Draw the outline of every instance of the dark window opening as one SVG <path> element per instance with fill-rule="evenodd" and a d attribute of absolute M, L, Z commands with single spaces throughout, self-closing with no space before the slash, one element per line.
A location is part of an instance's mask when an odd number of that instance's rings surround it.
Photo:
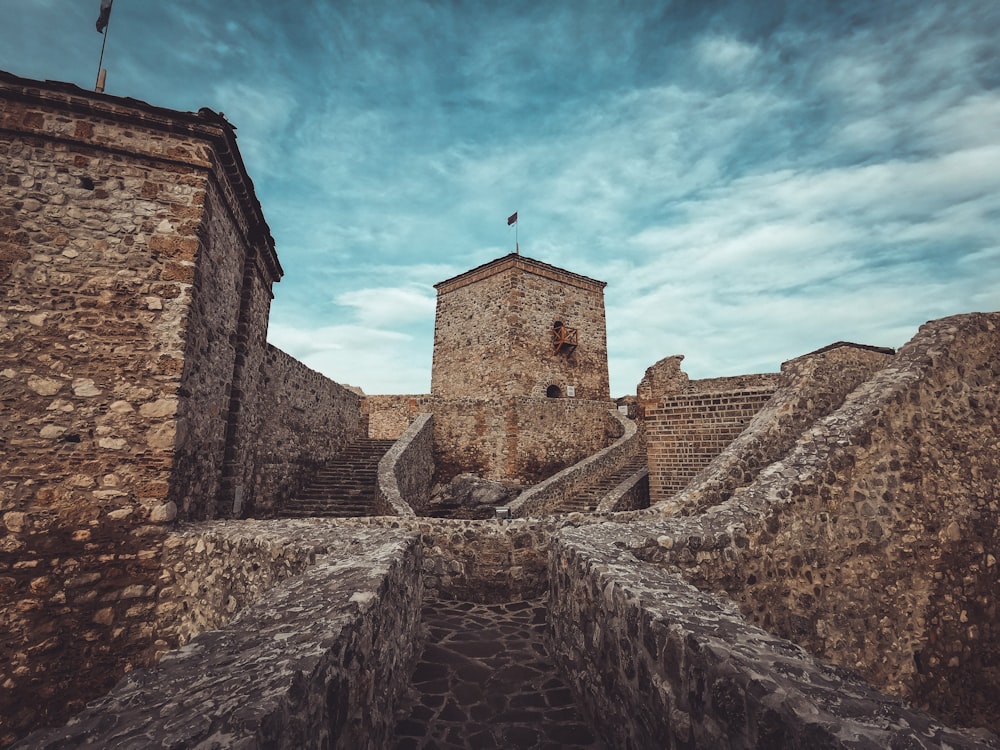
<path fill-rule="evenodd" d="M 549 398 L 557 398 L 561 397 L 561 391 L 558 385 L 549 385 L 546 391 L 546 396 Z"/>

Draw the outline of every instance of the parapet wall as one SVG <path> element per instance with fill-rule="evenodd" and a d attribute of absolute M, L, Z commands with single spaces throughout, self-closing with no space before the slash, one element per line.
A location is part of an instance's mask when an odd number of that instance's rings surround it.
<path fill-rule="evenodd" d="M 610 525 L 560 532 L 554 540 L 550 563 L 550 651 L 590 715 L 599 718 L 598 726 L 608 747 L 662 748 L 853 748 L 857 750 L 946 747 L 967 750 L 998 746 L 986 732 L 958 732 L 898 700 L 880 694 L 854 674 L 820 662 L 795 645 L 747 624 L 734 605 L 698 591 L 677 575 L 641 562 L 622 547 L 627 528 Z"/>
<path fill-rule="evenodd" d="M 336 555 L 319 555 L 304 574 L 283 581 L 219 629 L 197 635 L 186 646 L 163 657 L 154 669 L 133 671 L 109 695 L 88 707 L 64 728 L 37 732 L 18 745 L 22 748 L 51 748 L 83 745 L 143 747 L 354 748 L 377 750 L 388 746 L 395 727 L 395 709 L 409 677 L 419 645 L 420 583 L 420 549 L 415 536 L 374 529 L 352 529 L 349 534 L 327 525 L 320 546 L 336 551 Z M 217 525 L 210 535 L 222 543 L 215 551 L 225 553 L 217 568 L 247 569 L 231 555 L 247 546 L 246 528 Z M 229 545 L 224 540 L 235 529 L 238 537 Z"/>
<path fill-rule="evenodd" d="M 875 686 L 909 698 L 952 724 L 998 726 L 994 696 L 1000 639 L 990 604 L 997 599 L 998 513 L 997 482 L 1000 452 L 983 448 L 1000 443 L 1000 314 L 970 314 L 927 323 L 892 362 L 849 396 L 842 407 L 805 432 L 785 458 L 765 469 L 751 485 L 699 516 L 630 526 L 630 542 L 643 559 L 681 568 L 693 584 L 732 596 L 749 620 L 800 644 L 819 657 L 860 670 Z"/>
<path fill-rule="evenodd" d="M 424 510 L 429 500 L 434 470 L 433 455 L 433 414 L 420 414 L 379 462 L 376 495 L 376 506 L 378 515 L 391 515 L 412 516 Z"/>
<path fill-rule="evenodd" d="M 611 445 L 593 454 L 522 492 L 509 506 L 512 515 L 520 517 L 545 515 L 551 512 L 576 491 L 610 475 L 644 451 L 644 443 L 635 423 L 614 409 L 609 409 L 609 414 L 620 426 L 621 436 Z"/>

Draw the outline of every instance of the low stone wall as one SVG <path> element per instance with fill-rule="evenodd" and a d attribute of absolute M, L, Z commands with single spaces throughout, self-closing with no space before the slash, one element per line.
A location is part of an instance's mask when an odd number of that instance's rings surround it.
<path fill-rule="evenodd" d="M 512 515 L 518 517 L 546 515 L 577 490 L 611 474 L 640 453 L 644 448 L 642 437 L 633 421 L 623 416 L 614 408 L 607 412 L 620 426 L 621 436 L 611 445 L 546 479 L 520 494 L 509 506 Z"/>
<path fill-rule="evenodd" d="M 433 452 L 433 414 L 421 414 L 409 426 L 381 460 L 378 469 L 378 483 L 376 493 L 376 508 L 380 515 L 411 516 L 425 508 L 429 499 L 434 469 Z"/>
<path fill-rule="evenodd" d="M 250 438 L 253 467 L 252 489 L 245 503 L 244 515 L 271 516 L 283 501 L 293 496 L 314 471 L 354 440 L 366 436 L 367 430 L 361 408 L 362 397 L 311 369 L 275 347 L 267 345 L 260 396 L 254 406 L 254 418 L 259 427 Z"/>
<path fill-rule="evenodd" d="M 649 498 L 649 473 L 647 467 L 643 467 L 610 491 L 600 503 L 596 509 L 596 513 L 613 513 L 631 511 L 648 507 Z"/>
<path fill-rule="evenodd" d="M 848 394 L 891 361 L 892 355 L 887 350 L 848 344 L 839 344 L 783 363 L 778 386 L 773 395 L 751 420 L 743 432 L 681 491 L 656 505 L 657 510 L 669 515 L 693 515 L 727 500 L 736 489 L 750 484 L 763 469 L 785 455 L 807 428 L 842 405 Z"/>
<path fill-rule="evenodd" d="M 736 748 L 845 748 L 879 750 L 886 748 L 971 748 L 1000 747 L 998 740 L 984 732 L 958 732 L 898 700 L 880 694 L 852 673 L 819 662 L 797 646 L 747 624 L 734 605 L 696 590 L 678 575 L 641 562 L 620 547 L 626 529 L 605 526 L 561 532 L 554 538 L 550 566 L 550 650 L 609 747 Z"/>
<path fill-rule="evenodd" d="M 430 518 L 382 517 L 339 519 L 336 524 L 345 528 L 387 527 L 418 534 L 422 546 L 423 584 L 427 597 L 485 603 L 503 602 L 536 598 L 545 594 L 548 586 L 548 555 L 550 535 L 556 528 L 590 522 L 579 517 L 572 519 L 561 518 L 496 520 L 461 520 Z"/>
<path fill-rule="evenodd" d="M 92 704 L 62 729 L 39 731 L 18 744 L 18 748 L 56 748 L 91 744 L 104 747 L 368 748 L 378 750 L 388 746 L 394 729 L 394 713 L 400 692 L 405 689 L 416 653 L 421 598 L 420 547 L 415 536 L 373 529 L 343 531 L 328 523 L 313 526 L 324 531 L 319 546 L 337 551 L 335 556 L 319 556 L 307 571 L 272 589 L 223 628 L 199 634 L 184 647 L 165 656 L 154 669 L 133 671 L 106 697 Z M 215 526 L 210 534 L 225 536 L 228 529 L 236 530 L 236 548 L 244 532 L 239 526 Z"/>
<path fill-rule="evenodd" d="M 805 432 L 785 458 L 762 471 L 755 482 L 699 516 L 647 524 L 632 522 L 627 542 L 642 559 L 683 569 L 687 578 L 700 588 L 724 592 L 738 602 L 747 618 L 780 636 L 794 640 L 819 657 L 860 670 L 875 686 L 910 699 L 952 724 L 1000 727 L 995 696 L 1000 638 L 992 608 L 1000 593 L 996 571 L 1000 547 L 998 524 L 1000 453 L 986 447 L 1000 445 L 1000 314 L 972 314 L 927 323 L 891 363 L 849 396 L 842 407 Z"/>

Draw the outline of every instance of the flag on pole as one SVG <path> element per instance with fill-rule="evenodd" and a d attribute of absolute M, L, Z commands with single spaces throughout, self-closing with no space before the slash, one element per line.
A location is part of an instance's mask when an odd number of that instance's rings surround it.
<path fill-rule="evenodd" d="M 96 23 L 96 28 L 98 33 L 103 33 L 109 22 L 113 0 L 101 0 L 100 13 Z"/>
<path fill-rule="evenodd" d="M 507 221 L 507 225 L 509 226 L 516 223 L 518 218 L 518 216 L 517 212 L 515 212 L 510 216 L 508 217 Z"/>

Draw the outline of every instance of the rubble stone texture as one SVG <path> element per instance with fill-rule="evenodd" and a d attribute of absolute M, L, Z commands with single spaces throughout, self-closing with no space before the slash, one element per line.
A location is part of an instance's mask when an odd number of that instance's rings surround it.
<path fill-rule="evenodd" d="M 576 398 L 609 401 L 606 331 L 602 282 L 513 253 L 435 285 L 438 292 L 432 372 L 431 393 L 437 397 L 482 399 L 515 396 L 545 397 L 552 386 L 562 398 L 568 395 L 568 388 L 574 387 Z M 571 351 L 555 352 L 551 341 L 555 322 L 576 329 L 580 343 Z"/>
<path fill-rule="evenodd" d="M 675 356 L 653 366 L 634 400 L 640 419 L 670 399 L 739 392 L 739 438 L 713 436 L 689 487 L 649 510 L 482 521 L 390 516 L 344 520 L 248 521 L 247 515 L 274 512 L 310 471 L 369 430 L 402 434 L 423 413 L 433 414 L 393 454 L 393 505 L 426 492 L 429 441 L 438 479 L 472 471 L 497 481 L 537 482 L 573 465 L 578 472 L 636 442 L 622 428 L 609 412 L 602 282 L 511 255 L 440 284 L 433 395 L 367 398 L 330 381 L 265 343 L 271 286 L 282 273 L 229 123 L 209 110 L 194 115 L 0 73 L 0 746 L 42 724 L 58 724 L 131 668 L 131 676 L 68 727 L 38 735 L 24 746 L 73 746 L 84 735 L 97 746 L 273 746 L 385 747 L 419 640 L 421 599 L 482 604 L 549 597 L 553 656 L 609 746 L 997 747 L 997 737 L 941 724 L 998 726 L 997 527 L 1000 442 L 1000 314 L 973 314 L 932 322 L 890 361 L 869 347 L 841 346 L 787 363 L 782 374 L 688 382 Z M 550 351 L 555 319 L 580 330 L 573 353 Z M 719 401 L 691 411 L 696 425 L 715 419 Z M 545 398 L 549 386 L 576 386 L 576 398 Z M 882 696 L 853 673 L 897 697 Z"/>
<path fill-rule="evenodd" d="M 33 82 L 0 73 L 0 441 L 0 742 L 38 723 L 63 719 L 133 666 L 147 663 L 158 650 L 151 636 L 163 526 L 176 520 L 241 515 L 293 491 L 297 471 L 366 431 L 358 397 L 265 344 L 272 283 L 282 275 L 271 238 L 236 148 L 232 127 L 214 112 L 182 113 L 82 91 L 68 85 Z"/>

